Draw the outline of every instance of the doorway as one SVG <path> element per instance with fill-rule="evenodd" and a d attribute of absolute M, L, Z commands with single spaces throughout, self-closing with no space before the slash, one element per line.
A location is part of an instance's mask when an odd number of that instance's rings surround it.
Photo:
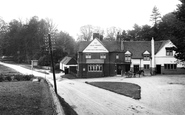
<path fill-rule="evenodd" d="M 156 74 L 161 74 L 161 65 L 156 65 Z"/>
<path fill-rule="evenodd" d="M 139 71 L 139 65 L 134 65 L 134 73 L 135 73 Z"/>

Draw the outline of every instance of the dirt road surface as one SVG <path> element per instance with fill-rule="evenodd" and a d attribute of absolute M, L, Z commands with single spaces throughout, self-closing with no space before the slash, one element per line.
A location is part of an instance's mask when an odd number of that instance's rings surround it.
<path fill-rule="evenodd" d="M 185 108 L 185 75 L 180 75 L 174 76 L 156 76 L 152 77 L 134 78 L 112 77 L 103 78 L 85 79 L 80 79 L 72 80 L 61 78 L 57 75 L 57 82 L 58 94 L 65 99 L 65 101 L 71 105 L 76 112 L 80 115 L 184 115 L 185 113 L 184 106 Z M 128 82 L 135 83 L 141 86 L 141 100 L 135 100 L 125 96 L 121 95 L 105 90 L 86 84 L 85 81 L 109 81 Z M 13 68 L 18 71 L 24 73 L 28 73 L 32 72 L 36 76 L 38 75 L 42 77 L 46 77 L 52 83 L 53 83 L 52 79 L 52 75 L 46 75 L 42 73 L 34 72 L 23 68 L 16 65 L 8 65 L 4 64 L 7 66 Z"/>

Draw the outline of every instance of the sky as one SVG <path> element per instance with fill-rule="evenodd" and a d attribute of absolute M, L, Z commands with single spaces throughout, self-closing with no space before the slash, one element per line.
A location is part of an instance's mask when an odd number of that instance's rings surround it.
<path fill-rule="evenodd" d="M 113 26 L 119 28 L 126 30 L 132 29 L 134 24 L 143 25 L 147 24 L 151 25 L 150 16 L 152 12 L 153 7 L 156 6 L 159 10 L 162 16 L 170 12 L 174 11 L 177 7 L 176 5 L 180 3 L 179 0 L 0 0 L 0 17 L 7 23 L 14 19 L 19 19 L 23 21 L 29 20 L 32 16 L 37 16 L 41 19 L 50 18 L 57 27 L 59 31 L 63 31 L 68 33 L 76 39 L 80 32 L 80 27 L 86 25 L 90 25 L 99 27 L 105 30 L 105 29 Z"/>

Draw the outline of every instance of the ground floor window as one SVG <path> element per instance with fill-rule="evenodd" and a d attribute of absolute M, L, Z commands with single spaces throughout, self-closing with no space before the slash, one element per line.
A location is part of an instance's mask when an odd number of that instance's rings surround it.
<path fill-rule="evenodd" d="M 177 64 L 164 64 L 164 68 L 167 69 L 176 69 L 177 68 Z"/>
<path fill-rule="evenodd" d="M 149 64 L 145 64 L 144 67 L 144 69 L 149 69 L 149 67 L 150 69 Z"/>
<path fill-rule="evenodd" d="M 90 64 L 92 65 L 88 65 L 88 71 L 91 72 L 102 72 L 102 65 L 98 64 Z"/>

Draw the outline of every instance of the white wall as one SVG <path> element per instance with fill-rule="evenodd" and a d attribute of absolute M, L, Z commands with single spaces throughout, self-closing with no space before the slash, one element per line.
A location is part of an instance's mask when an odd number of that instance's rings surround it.
<path fill-rule="evenodd" d="M 178 60 L 174 57 L 175 51 L 173 51 L 173 56 L 166 56 L 166 47 L 173 47 L 174 45 L 171 41 L 169 42 L 166 44 L 165 43 L 165 47 L 164 45 L 162 49 L 161 47 L 161 49 L 155 56 L 155 63 L 157 64 L 161 64 L 159 65 L 164 66 L 164 64 L 177 64 L 177 67 L 182 67 L 184 66 L 180 63 L 177 63 Z"/>
<path fill-rule="evenodd" d="M 155 56 L 157 56 L 155 57 L 162 56 L 169 57 L 167 56 L 166 55 L 166 47 L 173 47 L 174 45 L 171 41 L 169 42 L 163 46 L 160 50 L 160 52 L 159 50 Z M 174 50 L 173 53 L 173 57 L 174 56 L 175 52 Z M 172 56 L 168 56 L 171 57 L 172 57 Z"/>
<path fill-rule="evenodd" d="M 145 61 L 142 59 L 131 59 L 131 67 L 133 67 L 133 65 L 139 65 L 139 67 L 144 67 L 144 64 L 149 64 L 151 68 L 151 60 L 147 61 Z"/>

